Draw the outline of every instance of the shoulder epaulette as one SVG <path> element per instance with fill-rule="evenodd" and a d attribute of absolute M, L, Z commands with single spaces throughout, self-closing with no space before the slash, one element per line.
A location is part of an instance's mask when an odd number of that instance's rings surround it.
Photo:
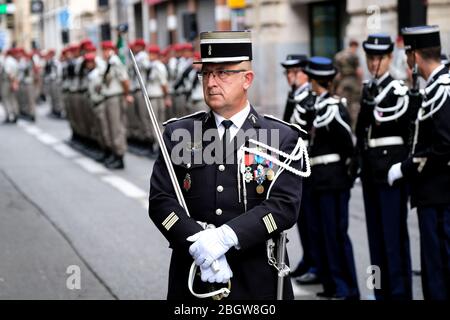
<path fill-rule="evenodd" d="M 192 118 L 196 117 L 200 115 L 203 115 L 207 112 L 203 111 L 197 111 L 197 112 L 178 118 L 172 118 L 164 122 L 163 125 L 164 126 L 173 122 L 185 119 Z"/>
<path fill-rule="evenodd" d="M 264 118 L 278 122 L 288 126 L 295 130 L 306 134 L 307 132 L 299 126 L 295 124 L 289 123 L 278 118 L 272 115 L 264 114 Z"/>

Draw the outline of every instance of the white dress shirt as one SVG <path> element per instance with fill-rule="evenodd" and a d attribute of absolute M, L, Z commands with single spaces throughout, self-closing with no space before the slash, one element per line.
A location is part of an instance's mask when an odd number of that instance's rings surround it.
<path fill-rule="evenodd" d="M 230 120 L 234 123 L 233 124 L 230 128 L 230 141 L 232 140 L 244 123 L 248 116 L 250 112 L 250 105 L 248 101 L 246 107 L 234 115 L 229 119 L 227 119 L 213 111 L 217 128 L 218 128 L 218 133 L 221 140 L 223 136 L 225 131 L 224 125 L 223 127 L 222 122 L 224 120 Z"/>

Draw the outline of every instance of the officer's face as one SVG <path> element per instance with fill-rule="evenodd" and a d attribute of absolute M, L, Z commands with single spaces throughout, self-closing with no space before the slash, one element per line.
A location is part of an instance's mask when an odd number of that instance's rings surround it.
<path fill-rule="evenodd" d="M 287 68 L 284 72 L 286 76 L 289 86 L 293 86 L 293 85 L 297 84 L 297 76 L 300 70 L 299 68 Z"/>
<path fill-rule="evenodd" d="M 389 68 L 392 58 L 392 54 L 388 54 L 390 55 L 366 55 L 366 60 L 368 69 L 370 73 L 374 76 L 380 77 L 381 76 L 389 70 Z"/>
<path fill-rule="evenodd" d="M 202 65 L 202 74 L 206 75 L 202 79 L 205 101 L 210 108 L 220 114 L 227 112 L 239 111 L 242 106 L 247 102 L 247 92 L 253 80 L 253 74 L 250 63 L 246 62 L 239 63 L 233 63 L 215 64 L 207 63 Z"/>

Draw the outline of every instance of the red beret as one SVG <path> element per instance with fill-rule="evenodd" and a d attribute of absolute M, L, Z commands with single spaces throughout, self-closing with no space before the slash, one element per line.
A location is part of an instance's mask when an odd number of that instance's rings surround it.
<path fill-rule="evenodd" d="M 155 53 L 159 54 L 160 52 L 160 47 L 157 45 L 149 45 L 148 50 L 149 53 Z"/>
<path fill-rule="evenodd" d="M 112 41 L 103 41 L 101 44 L 101 46 L 103 50 L 110 49 L 115 50 L 116 48 L 116 47 Z"/>
<path fill-rule="evenodd" d="M 96 55 L 95 53 L 91 52 L 84 54 L 84 56 L 83 57 L 86 62 L 93 61 L 95 61 Z"/>
<path fill-rule="evenodd" d="M 144 40 L 142 39 L 136 39 L 134 43 L 134 46 L 140 46 L 145 48 L 146 46 L 146 44 Z"/>
<path fill-rule="evenodd" d="M 81 49 L 86 49 L 86 47 L 91 46 L 93 45 L 92 41 L 89 39 L 85 39 L 81 41 L 80 44 L 79 43 Z"/>

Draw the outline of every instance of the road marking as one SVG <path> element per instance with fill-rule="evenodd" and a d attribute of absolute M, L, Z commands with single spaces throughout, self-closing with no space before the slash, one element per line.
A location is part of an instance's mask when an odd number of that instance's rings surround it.
<path fill-rule="evenodd" d="M 147 197 L 145 198 L 138 199 L 142 206 L 147 212 L 149 208 L 149 201 Z"/>
<path fill-rule="evenodd" d="M 59 140 L 53 136 L 44 132 L 43 132 L 40 134 L 36 135 L 37 139 L 43 143 L 47 145 L 51 145 L 55 144 L 59 142 Z"/>
<path fill-rule="evenodd" d="M 77 152 L 70 147 L 63 143 L 58 144 L 52 145 L 53 149 L 66 158 L 72 158 L 76 157 L 81 156 L 81 154 Z"/>
<path fill-rule="evenodd" d="M 108 175 L 110 176 L 105 176 L 101 177 L 101 180 L 111 185 L 129 197 L 138 199 L 147 198 L 147 192 L 139 188 L 133 184 L 122 178 L 118 176 Z"/>
<path fill-rule="evenodd" d="M 88 158 L 82 157 L 84 158 L 79 158 L 74 160 L 75 162 L 87 171 L 94 174 L 103 174 L 108 172 L 105 168 L 94 161 Z"/>
<path fill-rule="evenodd" d="M 58 153 L 64 157 L 72 160 L 89 173 L 97 175 L 105 175 L 99 177 L 103 182 L 107 183 L 123 193 L 126 196 L 138 200 L 142 207 L 148 210 L 148 193 L 122 177 L 113 175 L 103 166 L 84 156 L 63 143 L 58 139 L 42 130 L 34 125 L 33 125 L 20 121 L 19 126 L 31 135 L 35 136 L 42 143 L 50 146 Z"/>
<path fill-rule="evenodd" d="M 42 130 L 35 126 L 30 125 L 28 126 L 24 126 L 25 131 L 34 136 L 40 135 L 42 132 Z"/>

